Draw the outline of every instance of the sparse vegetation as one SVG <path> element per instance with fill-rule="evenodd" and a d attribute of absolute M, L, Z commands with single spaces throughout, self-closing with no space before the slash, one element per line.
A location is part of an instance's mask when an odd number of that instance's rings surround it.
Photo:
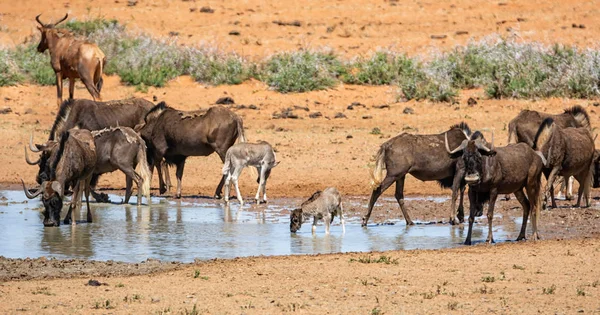
<path fill-rule="evenodd" d="M 375 127 L 371 130 L 370 134 L 375 135 L 381 135 L 382 133 L 380 129 L 381 128 Z"/>
<path fill-rule="evenodd" d="M 482 282 L 491 283 L 495 282 L 495 277 L 491 276 L 485 276 L 484 278 L 483 276 L 481 280 Z"/>
<path fill-rule="evenodd" d="M 525 270 L 525 267 L 518 265 L 514 264 L 513 267 L 513 269 L 521 270 Z"/>
<path fill-rule="evenodd" d="M 584 288 L 577 288 L 577 296 L 585 296 L 586 294 L 586 292 L 582 289 Z"/>
<path fill-rule="evenodd" d="M 553 285 L 547 288 L 543 288 L 543 294 L 554 294 L 555 292 L 556 287 L 553 283 Z"/>
<path fill-rule="evenodd" d="M 456 301 L 452 301 L 447 303 L 449 304 L 447 305 L 449 310 L 457 310 L 458 308 L 458 302 Z"/>
<path fill-rule="evenodd" d="M 4 49 L 0 49 L 0 86 L 10 86 L 18 84 L 22 82 L 24 78 L 20 73 L 19 68 L 13 56 L 9 51 Z"/>
<path fill-rule="evenodd" d="M 388 256 L 382 255 L 378 258 L 374 258 L 370 256 L 366 256 L 360 257 L 357 259 L 352 258 L 351 257 L 350 262 L 356 262 L 368 264 L 373 263 L 395 264 L 395 265 L 399 264 L 399 260 L 396 258 L 394 259 Z"/>

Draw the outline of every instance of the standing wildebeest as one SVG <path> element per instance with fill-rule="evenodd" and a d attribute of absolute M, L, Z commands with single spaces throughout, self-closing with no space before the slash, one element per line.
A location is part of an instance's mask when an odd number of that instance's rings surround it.
<path fill-rule="evenodd" d="M 81 209 L 81 200 L 82 192 L 85 192 L 87 208 L 87 222 L 92 222 L 93 218 L 92 211 L 89 204 L 90 183 L 96 160 L 96 155 L 94 139 L 90 131 L 77 129 L 71 129 L 62 136 L 58 149 L 56 153 L 57 157 L 53 162 L 49 179 L 43 182 L 35 193 L 31 194 L 23 182 L 23 188 L 27 197 L 32 199 L 41 194 L 43 203 L 45 208 L 44 215 L 44 226 L 60 226 L 60 213 L 62 209 L 64 193 L 67 186 L 73 185 L 74 191 L 69 209 L 64 221 L 65 224 L 71 223 L 75 225 L 75 213 Z"/>
<path fill-rule="evenodd" d="M 591 127 L 589 117 L 585 109 L 578 105 L 565 109 L 563 113 L 554 115 L 531 110 L 523 110 L 513 119 L 508 123 L 508 143 L 515 143 L 524 142 L 533 147 L 536 134 L 543 120 L 547 118 L 552 118 L 557 126 L 563 128 L 573 127 L 586 128 L 591 131 Z M 572 200 L 572 178 L 563 178 L 567 186 L 565 196 L 567 200 Z"/>
<path fill-rule="evenodd" d="M 75 78 L 80 78 L 94 100 L 102 101 L 100 93 L 103 83 L 102 75 L 104 66 L 106 62 L 106 58 L 104 54 L 96 44 L 90 43 L 83 40 L 77 39 L 68 31 L 63 29 L 56 29 L 55 26 L 67 19 L 68 14 L 56 23 L 45 24 L 40 21 L 41 14 L 36 17 L 36 21 L 41 25 L 37 27 L 41 33 L 41 39 L 37 48 L 38 52 L 42 53 L 46 50 L 50 50 L 51 65 L 56 75 L 57 97 L 57 105 L 61 105 L 62 101 L 63 79 L 68 77 L 69 81 L 69 99 L 73 99 L 75 83 Z"/>
<path fill-rule="evenodd" d="M 463 196 L 465 185 L 461 180 L 461 176 L 456 176 L 456 168 L 457 158 L 449 157 L 444 147 L 444 135 L 447 134 L 451 144 L 457 146 L 469 137 L 471 131 L 466 123 L 462 122 L 460 124 L 454 125 L 445 133 L 430 135 L 415 135 L 404 133 L 389 140 L 382 144 L 376 156 L 376 163 L 373 173 L 373 191 L 370 198 L 367 214 L 363 217 L 362 226 L 366 226 L 376 201 L 385 190 L 395 182 L 396 186 L 395 196 L 400 206 L 407 225 L 414 225 L 404 204 L 404 183 L 406 174 L 410 174 L 422 181 L 438 181 L 442 187 L 452 188 L 452 198 L 451 211 L 449 215 L 449 224 L 456 224 L 456 201 L 458 192 L 460 189 L 460 200 L 458 210 L 458 220 L 462 223 L 464 219 L 463 206 Z"/>
<path fill-rule="evenodd" d="M 155 162 L 165 159 L 167 163 L 176 165 L 177 188 L 176 197 L 181 198 L 181 184 L 185 161 L 188 156 L 207 156 L 215 152 L 219 155 L 220 159 L 224 162 L 227 150 L 234 144 L 237 138 L 241 142 L 246 142 L 241 118 L 231 111 L 221 106 L 212 107 L 205 111 L 185 112 L 174 109 L 161 102 L 148 112 L 142 125 L 137 126 L 136 129 L 145 141 L 151 153 L 148 156 L 152 170 Z M 226 176 L 222 176 L 215 193 L 215 198 L 220 198 Z M 160 194 L 166 191 L 162 177 L 162 169 L 158 167 Z"/>
<path fill-rule="evenodd" d="M 343 233 L 345 233 L 345 227 L 341 197 L 339 191 L 334 187 L 328 187 L 324 190 L 315 192 L 309 199 L 302 203 L 300 208 L 293 210 L 290 216 L 290 232 L 295 233 L 307 219 L 313 218 L 312 232 L 315 233 L 317 220 L 323 219 L 326 229 L 326 234 L 330 234 L 330 226 L 336 214 L 340 217 Z"/>
<path fill-rule="evenodd" d="M 126 191 L 124 203 L 128 203 L 131 195 L 132 181 L 136 183 L 138 190 L 138 195 L 137 204 L 141 205 L 142 194 L 147 198 L 148 203 L 150 203 L 150 187 L 151 173 L 148 165 L 146 153 L 146 145 L 142 138 L 132 129 L 128 127 L 113 127 L 92 132 L 96 147 L 97 157 L 96 166 L 94 170 L 94 175 L 109 173 L 119 169 L 126 175 Z M 136 172 L 136 166 L 139 170 Z"/>
<path fill-rule="evenodd" d="M 133 128 L 144 121 L 144 117 L 154 106 L 154 104 L 142 98 L 129 98 L 131 99 L 108 101 L 110 102 L 100 102 L 82 99 L 70 100 L 63 102 L 56 117 L 47 142 L 43 144 L 33 144 L 31 137 L 29 148 L 34 152 L 41 152 L 40 160 L 32 161 L 26 156 L 27 163 L 33 165 L 39 164 L 40 169 L 37 176 L 36 181 L 40 184 L 44 181 L 48 180 L 49 169 L 52 164 L 49 161 L 52 150 L 60 141 L 60 135 L 67 130 L 74 128 L 92 130 L 99 130 L 107 128 L 120 126 Z M 97 201 L 108 201 L 105 194 L 96 195 L 92 190 L 92 194 Z M 95 187 L 99 176 L 94 176 L 91 185 Z M 168 175 L 167 171 L 164 175 Z"/>
<path fill-rule="evenodd" d="M 594 156 L 595 152 L 594 141 L 590 132 L 587 128 L 562 128 L 557 125 L 552 118 L 546 118 L 540 126 L 535 138 L 533 148 L 542 154 L 545 158 L 544 164 L 545 168 L 544 173 L 548 179 L 544 193 L 546 201 L 549 192 L 551 196 L 552 208 L 556 207 L 553 190 L 553 186 L 557 175 L 567 177 L 573 176 L 579 182 L 579 189 L 576 207 L 580 206 L 582 195 L 585 197 L 586 207 L 590 206 L 589 194 L 592 181 Z"/>
<path fill-rule="evenodd" d="M 226 176 L 224 198 L 225 202 L 229 202 L 230 186 L 232 180 L 235 187 L 237 196 L 239 201 L 243 206 L 243 199 L 238 184 L 238 179 L 244 167 L 256 167 L 259 175 L 258 180 L 258 189 L 255 197 L 257 204 L 260 204 L 260 193 L 262 189 L 264 202 L 267 202 L 266 187 L 266 182 L 270 175 L 272 169 L 280 163 L 276 160 L 274 151 L 271 145 L 265 141 L 261 141 L 255 144 L 251 143 L 239 143 L 230 147 L 227 151 L 222 172 L 223 176 Z"/>
<path fill-rule="evenodd" d="M 468 193 L 470 204 L 469 229 L 465 244 L 470 246 L 474 217 L 482 215 L 484 202 L 488 202 L 488 210 L 487 215 L 489 228 L 487 242 L 493 244 L 492 224 L 494 207 L 498 194 L 507 194 L 514 193 L 517 199 L 523 208 L 523 221 L 520 233 L 517 240 L 525 240 L 527 221 L 531 210 L 534 240 L 539 238 L 537 231 L 537 218 L 540 210 L 541 176 L 543 168 L 542 158 L 529 146 L 524 143 L 514 144 L 503 147 L 493 148 L 493 141 L 489 148 L 480 132 L 476 132 L 468 139 L 463 141 L 461 145 L 451 150 L 446 137 L 446 149 L 451 157 L 462 152 L 464 181 L 470 186 Z"/>

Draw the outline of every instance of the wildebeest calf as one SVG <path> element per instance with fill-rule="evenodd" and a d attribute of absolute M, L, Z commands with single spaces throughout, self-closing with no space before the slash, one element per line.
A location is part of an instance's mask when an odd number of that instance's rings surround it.
<path fill-rule="evenodd" d="M 229 202 L 231 180 L 235 187 L 238 200 L 243 204 L 243 199 L 238 184 L 238 179 L 244 167 L 256 167 L 259 175 L 257 179 L 258 184 L 258 188 L 255 199 L 259 205 L 260 201 L 260 192 L 263 191 L 263 200 L 267 202 L 266 187 L 266 182 L 270 175 L 272 169 L 280 163 L 276 159 L 275 154 L 271 145 L 266 142 L 262 141 L 256 144 L 250 143 L 239 143 L 230 147 L 227 151 L 222 172 L 223 176 L 226 176 L 225 185 L 224 198 L 225 202 Z"/>
<path fill-rule="evenodd" d="M 309 199 L 302 203 L 300 208 L 293 210 L 290 216 L 290 232 L 295 233 L 307 219 L 313 218 L 312 232 L 316 232 L 316 224 L 318 219 L 323 219 L 326 229 L 326 234 L 330 234 L 330 225 L 332 222 L 335 215 L 337 214 L 341 221 L 343 233 L 345 233 L 345 227 L 341 197 L 339 191 L 334 187 L 328 187 L 322 191 L 315 192 Z"/>

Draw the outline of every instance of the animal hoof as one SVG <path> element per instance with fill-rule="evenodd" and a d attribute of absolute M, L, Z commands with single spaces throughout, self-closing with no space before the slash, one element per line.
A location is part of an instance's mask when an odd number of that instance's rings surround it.
<path fill-rule="evenodd" d="M 468 246 L 472 245 L 471 241 L 469 240 L 470 241 L 465 241 L 464 245 L 470 245 Z"/>
<path fill-rule="evenodd" d="M 454 218 L 452 218 L 449 220 L 449 224 L 452 225 L 458 225 L 458 221 Z"/>
<path fill-rule="evenodd" d="M 175 197 L 177 199 L 181 199 L 181 194 L 176 194 Z"/>
<path fill-rule="evenodd" d="M 406 222 L 406 225 L 409 226 L 415 225 L 413 221 L 411 220 L 410 220 Z"/>
<path fill-rule="evenodd" d="M 214 199 L 218 200 L 222 199 L 222 196 L 219 194 L 215 194 L 214 197 Z"/>

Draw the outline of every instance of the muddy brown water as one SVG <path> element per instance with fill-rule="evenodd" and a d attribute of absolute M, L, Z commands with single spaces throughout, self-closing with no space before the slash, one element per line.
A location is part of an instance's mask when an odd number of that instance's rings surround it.
<path fill-rule="evenodd" d="M 227 258 L 264 255 L 280 255 L 422 249 L 434 249 L 461 246 L 467 232 L 467 225 L 452 226 L 438 222 L 444 218 L 449 205 L 447 197 L 419 197 L 407 198 L 407 203 L 412 209 L 415 218 L 424 218 L 415 226 L 406 226 L 394 198 L 382 198 L 373 213 L 370 225 L 366 228 L 360 227 L 360 217 L 366 212 L 366 197 L 351 197 L 345 199 L 346 217 L 346 234 L 342 233 L 338 218 L 334 220 L 330 235 L 325 235 L 324 226 L 320 223 L 315 234 L 311 234 L 311 223 L 305 223 L 297 234 L 289 232 L 289 212 L 300 203 L 300 199 L 274 199 L 265 205 L 246 205 L 241 208 L 237 202 L 226 208 L 221 201 L 198 198 L 176 200 L 154 197 L 151 205 L 136 206 L 134 197 L 131 205 L 104 203 L 91 203 L 95 212 L 94 223 L 79 222 L 76 226 L 65 225 L 55 228 L 45 228 L 42 224 L 42 206 L 40 200 L 27 200 L 21 191 L 1 191 L 0 196 L 0 240 L 0 255 L 9 258 L 24 258 L 51 257 L 62 259 L 110 260 L 128 262 L 139 262 L 149 258 L 170 261 L 190 262 L 197 259 Z M 542 234 L 554 238 L 572 237 L 597 231 L 599 212 L 595 207 L 583 210 L 562 208 L 554 210 L 545 226 L 542 217 Z M 515 201 L 499 203 L 495 214 L 494 237 L 499 242 L 515 240 L 521 225 L 521 212 Z M 473 241 L 478 242 L 485 240 L 487 233 L 487 219 L 478 218 L 473 234 Z M 111 201 L 121 201 L 121 196 L 110 194 Z M 586 225 L 572 226 L 584 221 Z"/>

